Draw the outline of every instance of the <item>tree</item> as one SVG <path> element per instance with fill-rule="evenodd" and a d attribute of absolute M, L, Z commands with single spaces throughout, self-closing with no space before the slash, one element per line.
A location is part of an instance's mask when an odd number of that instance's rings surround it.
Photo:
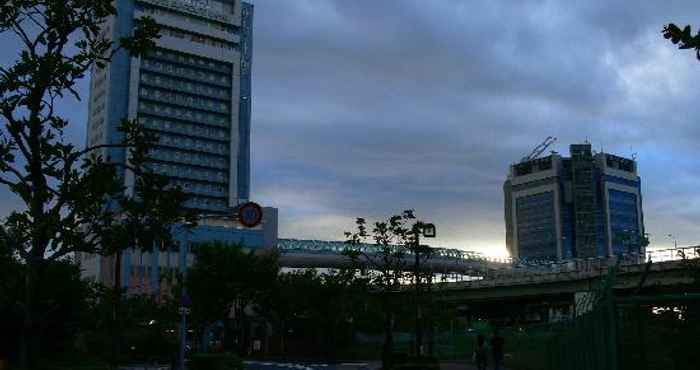
<path fill-rule="evenodd" d="M 678 45 L 679 49 L 696 49 L 696 58 L 700 61 L 700 30 L 694 37 L 691 33 L 691 28 L 688 24 L 682 31 L 676 24 L 670 23 L 663 28 L 662 33 L 665 39 L 670 39 L 672 43 Z"/>
<path fill-rule="evenodd" d="M 120 317 L 120 337 L 121 343 L 126 350 L 119 354 L 119 362 L 150 362 L 154 360 L 161 362 L 174 361 L 175 348 L 178 341 L 176 328 L 178 321 L 177 303 L 172 299 L 161 300 L 151 295 L 131 295 L 124 298 L 123 307 Z M 82 323 L 77 348 L 81 356 L 89 356 L 101 359 L 109 358 L 114 355 L 112 351 L 112 312 L 113 308 L 111 299 L 103 299 L 113 296 L 112 288 L 96 284 L 91 288 L 91 294 L 85 305 L 87 313 Z"/>
<path fill-rule="evenodd" d="M 154 19 L 146 17 L 139 19 L 132 34 L 113 43 L 100 33 L 103 22 L 117 12 L 111 0 L 0 0 L 0 34 L 14 37 L 22 44 L 18 59 L 8 67 L 0 67 L 0 115 L 3 127 L 0 133 L 0 182 L 23 201 L 25 208 L 14 212 L 5 220 L 3 238 L 26 267 L 24 286 L 22 330 L 20 337 L 20 368 L 27 368 L 29 359 L 38 357 L 28 353 L 29 341 L 38 341 L 40 337 L 34 333 L 37 306 L 35 302 L 47 265 L 73 253 L 82 252 L 120 256 L 119 250 L 129 247 L 153 248 L 156 240 L 169 240 L 168 224 L 186 217 L 179 211 L 186 197 L 179 189 L 169 187 L 166 179 L 149 173 L 144 166 L 148 149 L 156 138 L 148 134 L 137 121 L 123 121 L 121 128 L 124 140 L 80 149 L 69 143 L 62 134 L 70 122 L 56 113 L 56 106 L 69 97 L 81 99 L 75 85 L 92 68 L 103 68 L 116 53 L 130 53 L 137 56 L 154 47 L 158 29 Z M 118 147 L 128 150 L 129 164 L 112 163 L 98 155 L 98 149 Z M 133 192 L 127 194 L 122 177 L 123 171 L 131 171 L 138 177 Z M 120 293 L 116 283 L 115 322 Z"/>
<path fill-rule="evenodd" d="M 80 272 L 77 266 L 68 259 L 62 259 L 45 264 L 45 274 L 46 278 L 43 284 L 38 287 L 35 299 L 36 311 L 42 313 L 35 318 L 36 329 L 34 333 L 45 339 L 40 343 L 33 341 L 33 345 L 42 347 L 34 349 L 34 354 L 40 350 L 47 355 L 42 360 L 55 360 L 60 358 L 62 354 L 71 352 L 74 339 L 86 315 L 87 300 L 90 294 L 90 288 L 88 284 L 80 279 Z M 3 333 L 0 343 L 0 358 L 17 359 L 18 345 L 16 338 L 20 334 L 22 319 L 23 278 L 27 271 L 27 266 L 14 259 L 0 262 L 0 329 Z"/>
<path fill-rule="evenodd" d="M 383 369 L 392 369 L 393 333 L 395 318 L 397 297 L 402 293 L 402 285 L 412 279 L 416 290 L 416 347 L 421 346 L 422 328 L 422 320 L 420 316 L 420 298 L 421 294 L 420 285 L 423 280 L 427 278 L 432 282 L 425 270 L 419 268 L 421 259 L 430 254 L 419 244 L 423 223 L 416 219 L 413 210 L 406 210 L 400 215 L 391 216 L 388 220 L 374 223 L 370 234 L 367 229 L 367 224 L 365 218 L 357 218 L 356 223 L 356 232 L 345 232 L 349 247 L 345 254 L 356 260 L 361 258 L 370 270 L 370 282 L 372 291 L 380 297 L 384 316 L 384 342 L 382 354 Z M 367 253 L 363 247 L 369 240 L 373 241 L 373 247 L 377 249 L 377 253 Z M 408 274 L 409 265 L 408 260 L 409 252 L 413 252 L 413 274 Z M 421 253 L 425 253 L 421 258 Z"/>
<path fill-rule="evenodd" d="M 273 288 L 279 269 L 276 255 L 258 255 L 253 251 L 246 251 L 239 245 L 229 245 L 221 243 L 202 243 L 194 246 L 195 263 L 187 272 L 185 285 L 192 301 L 192 319 L 197 327 L 200 334 L 204 334 L 212 324 L 219 322 L 228 323 L 232 315 L 233 329 L 235 338 L 224 338 L 228 347 L 233 347 L 232 341 L 239 344 L 244 343 L 244 335 L 246 327 L 246 308 L 256 310 L 256 305 L 266 300 Z"/>
<path fill-rule="evenodd" d="M 318 321 L 324 324 L 325 331 L 324 336 L 324 343 L 326 343 L 326 355 L 332 360 L 336 360 L 338 348 L 348 343 L 347 340 L 353 337 L 353 326 L 358 317 L 367 314 L 365 307 L 368 299 L 369 278 L 361 275 L 355 265 L 350 267 L 332 271 L 321 275 L 322 281 L 320 299 L 315 305 L 318 309 Z"/>
<path fill-rule="evenodd" d="M 315 269 L 306 269 L 278 274 L 273 293 L 262 307 L 266 309 L 265 315 L 274 322 L 279 336 L 279 346 L 280 352 L 286 355 L 292 354 L 307 355 L 311 353 L 300 353 L 302 348 L 291 348 L 292 352 L 288 354 L 290 347 L 287 339 L 291 333 L 296 337 L 305 336 L 304 349 L 311 350 L 316 348 L 316 343 L 310 343 L 312 339 L 308 332 L 315 330 L 318 324 L 317 320 L 319 316 L 316 312 L 322 299 L 321 293 L 322 279 Z"/>

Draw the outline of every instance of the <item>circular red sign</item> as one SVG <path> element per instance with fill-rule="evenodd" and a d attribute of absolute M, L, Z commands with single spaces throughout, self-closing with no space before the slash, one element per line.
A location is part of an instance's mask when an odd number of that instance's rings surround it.
<path fill-rule="evenodd" d="M 256 226 L 260 224 L 262 220 L 263 216 L 263 211 L 261 206 L 254 202 L 248 202 L 239 207 L 238 214 L 238 218 L 240 223 L 244 226 L 251 228 Z"/>

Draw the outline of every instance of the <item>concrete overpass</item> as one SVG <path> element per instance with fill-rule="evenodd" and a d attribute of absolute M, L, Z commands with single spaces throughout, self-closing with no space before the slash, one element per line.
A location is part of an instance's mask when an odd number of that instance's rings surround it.
<path fill-rule="evenodd" d="M 355 250 L 363 253 L 364 257 L 360 258 L 358 262 L 369 268 L 374 264 L 381 264 L 380 247 L 370 244 L 363 244 L 355 246 L 339 241 L 304 240 L 292 239 L 279 239 L 277 246 L 280 256 L 279 260 L 280 266 L 298 268 L 339 268 L 351 266 L 351 259 L 342 253 L 346 250 Z M 453 273 L 481 276 L 485 275 L 492 271 L 507 270 L 512 267 L 512 261 L 508 259 L 498 259 L 488 258 L 479 253 L 456 249 L 438 248 L 433 248 L 434 255 L 427 261 L 427 265 L 435 272 L 448 274 Z M 406 265 L 410 267 L 413 263 L 413 255 L 407 251 L 405 258 Z"/>
<path fill-rule="evenodd" d="M 479 280 L 474 280 L 441 284 L 434 288 L 436 301 L 469 302 L 483 300 L 501 300 L 513 298 L 536 297 L 545 297 L 549 295 L 559 295 L 563 294 L 572 295 L 579 292 L 587 292 L 595 290 L 599 285 L 612 263 L 602 260 L 582 268 L 570 271 L 556 272 L 542 272 L 524 271 L 520 273 L 509 272 L 498 274 L 494 273 Z M 693 278 L 684 266 L 682 261 L 676 260 L 652 263 L 643 285 L 644 288 L 688 285 L 693 282 Z M 639 286 L 647 264 L 635 264 L 633 265 L 621 265 L 616 278 L 614 288 L 618 292 L 635 290 Z"/>

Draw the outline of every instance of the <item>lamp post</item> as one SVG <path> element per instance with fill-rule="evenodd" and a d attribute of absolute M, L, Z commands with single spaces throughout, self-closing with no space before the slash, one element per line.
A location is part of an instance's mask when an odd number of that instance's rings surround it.
<path fill-rule="evenodd" d="M 187 322 L 186 317 L 190 314 L 191 299 L 186 293 L 185 280 L 187 268 L 187 256 L 189 252 L 189 244 L 186 237 L 180 248 L 180 262 L 182 277 L 182 292 L 179 313 L 181 314 L 180 333 L 180 341 L 178 361 L 178 370 L 185 370 L 185 355 L 187 327 Z M 183 224 L 183 229 L 179 232 L 189 232 L 191 227 L 195 225 L 193 222 L 187 222 Z"/>
<path fill-rule="evenodd" d="M 674 244 L 674 253 L 677 248 L 677 239 L 675 235 L 671 234 L 667 234 L 667 237 L 672 240 L 673 240 Z"/>
<path fill-rule="evenodd" d="M 179 311 L 181 315 L 180 339 L 179 358 L 178 364 L 179 370 L 185 370 L 185 352 L 186 344 L 187 322 L 186 318 L 190 311 L 191 301 L 189 297 L 186 293 L 183 293 L 181 300 Z"/>
<path fill-rule="evenodd" d="M 430 223 L 425 224 L 419 223 L 415 228 L 415 243 L 413 252 L 414 254 L 414 266 L 415 288 L 416 310 L 415 326 L 416 324 L 415 350 L 416 356 L 422 356 L 422 313 L 420 301 L 420 254 L 421 250 L 420 237 L 421 234 L 427 238 L 434 238 L 436 235 L 436 228 L 434 224 Z"/>

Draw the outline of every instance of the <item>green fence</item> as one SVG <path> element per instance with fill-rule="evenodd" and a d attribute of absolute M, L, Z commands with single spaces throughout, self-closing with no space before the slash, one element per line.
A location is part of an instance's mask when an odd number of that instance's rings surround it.
<path fill-rule="evenodd" d="M 662 295 L 643 297 L 621 298 L 616 301 L 619 358 L 618 364 L 620 370 L 655 370 L 660 369 L 681 370 L 700 369 L 700 294 L 680 294 L 678 295 Z"/>
<path fill-rule="evenodd" d="M 520 370 L 584 370 L 593 369 L 616 370 L 681 370 L 700 369 L 700 294 L 685 294 L 681 295 L 658 295 L 622 298 L 612 298 L 597 305 L 594 309 L 567 322 L 539 325 L 516 329 L 506 332 L 507 353 L 506 364 L 509 369 Z"/>

